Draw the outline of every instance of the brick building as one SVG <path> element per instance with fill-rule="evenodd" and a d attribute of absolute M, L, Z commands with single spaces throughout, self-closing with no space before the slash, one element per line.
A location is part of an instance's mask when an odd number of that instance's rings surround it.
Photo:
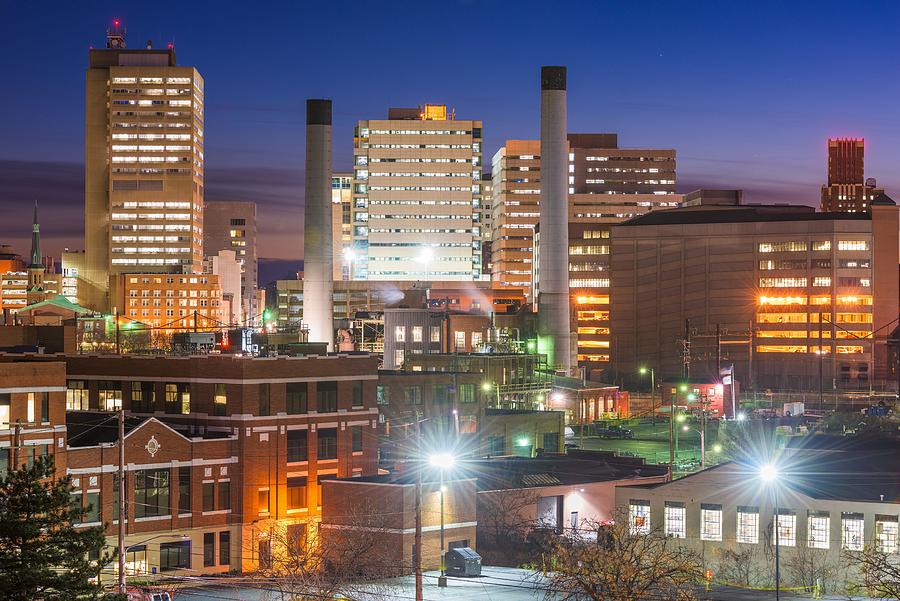
<path fill-rule="evenodd" d="M 351 479 L 332 479 L 325 483 L 325 503 L 321 524 L 324 537 L 336 531 L 358 528 L 379 537 L 384 554 L 383 561 L 393 563 L 401 573 L 412 573 L 415 535 L 415 500 L 416 478 L 414 472 Z M 444 498 L 444 550 L 460 547 L 476 547 L 476 479 L 455 475 L 446 479 L 442 493 L 440 474 L 436 469 L 423 468 L 421 502 L 422 528 L 422 567 L 426 570 L 439 569 L 441 556 L 440 533 L 441 510 L 440 505 L 442 494 Z"/>
<path fill-rule="evenodd" d="M 20 361 L 14 356 L 0 356 L 0 472 L 5 473 L 10 466 L 29 464 L 38 456 L 53 454 L 58 468 L 65 469 L 67 462 L 65 404 L 65 364 L 59 360 L 39 362 Z"/>
<path fill-rule="evenodd" d="M 118 457 L 116 410 L 123 406 L 127 416 L 125 442 L 128 570 L 135 573 L 162 572 L 217 573 L 251 569 L 271 556 L 276 533 L 285 532 L 295 540 L 304 538 L 321 517 L 321 481 L 327 478 L 365 476 L 376 474 L 377 410 L 375 403 L 377 359 L 364 354 L 261 359 L 225 356 L 191 357 L 144 357 L 91 355 L 41 356 L 0 362 L 4 388 L 0 390 L 0 408 L 7 399 L 6 422 L 40 423 L 40 431 L 20 430 L 20 463 L 33 454 L 58 453 L 57 465 L 71 475 L 78 500 L 90 510 L 86 522 L 106 524 L 109 544 L 114 545 L 119 521 L 116 506 Z M 0 429 L 0 448 L 15 433 Z M 43 423 L 47 402 L 50 424 Z M 47 435 L 49 424 L 55 436 Z"/>

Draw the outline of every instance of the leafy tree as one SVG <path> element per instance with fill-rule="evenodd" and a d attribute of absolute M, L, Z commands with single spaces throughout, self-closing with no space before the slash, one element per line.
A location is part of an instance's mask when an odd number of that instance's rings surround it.
<path fill-rule="evenodd" d="M 105 544 L 103 527 L 75 528 L 74 524 L 84 519 L 87 510 L 73 506 L 71 499 L 71 483 L 69 477 L 56 479 L 52 455 L 37 459 L 32 465 L 12 470 L 0 480 L 0 601 L 77 601 L 96 598 L 102 591 L 99 581 L 100 569 L 113 559 L 103 551 Z"/>
<path fill-rule="evenodd" d="M 633 601 L 665 598 L 674 601 L 692 601 L 696 599 L 695 592 L 702 576 L 701 562 L 698 555 L 681 544 L 679 540 L 665 537 L 659 530 L 643 533 L 632 532 L 626 515 L 611 524 L 586 524 L 582 529 L 599 533 L 595 540 L 587 540 L 583 537 L 568 539 L 561 537 L 556 541 L 544 567 L 546 574 L 538 577 L 546 586 L 545 600 L 550 601 Z"/>

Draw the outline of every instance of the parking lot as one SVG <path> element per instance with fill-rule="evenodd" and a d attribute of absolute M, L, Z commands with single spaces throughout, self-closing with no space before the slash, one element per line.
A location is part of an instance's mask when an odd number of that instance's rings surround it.
<path fill-rule="evenodd" d="M 633 438 L 623 439 L 601 438 L 586 431 L 583 440 L 583 448 L 589 450 L 607 450 L 644 458 L 648 463 L 666 463 L 670 462 L 669 437 L 669 422 L 661 420 L 654 424 L 646 423 L 623 424 L 633 432 Z M 693 420 L 679 425 L 676 463 L 680 466 L 679 471 L 693 471 L 699 468 L 701 450 L 699 429 L 700 425 Z M 711 421 L 706 424 L 706 441 L 707 465 L 713 465 L 724 460 L 721 452 L 717 452 L 718 426 L 717 422 Z M 579 446 L 582 440 L 577 431 L 574 437 L 567 438 L 565 443 Z M 688 432 L 682 429 L 687 424 Z"/>

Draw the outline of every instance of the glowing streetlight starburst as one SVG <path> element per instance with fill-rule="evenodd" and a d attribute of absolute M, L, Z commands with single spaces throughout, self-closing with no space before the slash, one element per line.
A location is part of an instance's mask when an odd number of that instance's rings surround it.
<path fill-rule="evenodd" d="M 763 481 L 768 483 L 773 481 L 777 479 L 778 475 L 778 471 L 776 467 L 772 464 L 766 464 L 761 466 L 759 472 L 760 477 Z"/>

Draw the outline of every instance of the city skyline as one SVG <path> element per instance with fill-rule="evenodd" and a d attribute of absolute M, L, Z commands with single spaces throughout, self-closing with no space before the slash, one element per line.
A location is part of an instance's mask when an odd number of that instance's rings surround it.
<path fill-rule="evenodd" d="M 490 156 L 507 140 L 537 137 L 538 103 L 526 93 L 535 86 L 535 69 L 542 64 L 568 64 L 573 93 L 570 98 L 569 131 L 618 133 L 623 146 L 675 148 L 679 159 L 678 192 L 703 186 L 743 188 L 749 202 L 776 201 L 817 205 L 821 185 L 826 181 L 826 144 L 829 136 L 865 137 L 867 170 L 890 195 L 900 183 L 890 168 L 900 157 L 900 133 L 888 103 L 896 84 L 878 79 L 898 55 L 880 32 L 897 8 L 887 4 L 871 4 L 850 15 L 867 24 L 866 46 L 847 56 L 823 32 L 848 18 L 835 4 L 797 4 L 775 15 L 776 5 L 753 11 L 704 5 L 690 10 L 659 5 L 650 20 L 639 21 L 636 9 L 580 6 L 530 19 L 504 13 L 500 26 L 467 29 L 465 39 L 446 39 L 403 23 L 426 23 L 420 8 L 353 4 L 325 8 L 316 15 L 302 7 L 265 8 L 255 20 L 226 7 L 211 15 L 194 5 L 174 17 L 147 10 L 99 3 L 79 12 L 59 10 L 49 21 L 34 6 L 12 6 L 3 37 L 9 49 L 26 47 L 29 29 L 9 27 L 11 23 L 39 23 L 44 34 L 27 61 L 20 61 L 18 52 L 4 52 L 4 68 L 21 90 L 0 100 L 8 145 L 0 155 L 0 198 L 14 207 L 41 203 L 46 254 L 58 256 L 63 247 L 83 248 L 84 72 L 88 46 L 103 47 L 105 27 L 117 16 L 128 29 L 129 48 L 142 48 L 149 37 L 157 48 L 173 41 L 181 64 L 194 65 L 203 72 L 211 95 L 207 110 L 207 200 L 246 200 L 260 203 L 260 257 L 299 260 L 303 186 L 303 101 L 307 96 L 335 99 L 334 171 L 349 170 L 352 159 L 352 129 L 357 120 L 380 117 L 388 107 L 440 102 L 456 109 L 459 118 L 484 120 L 485 156 Z M 30 215 L 25 210 L 6 219 L 0 235 L 19 252 L 27 250 Z M 455 3 L 458 14 L 496 24 L 503 8 L 498 3 Z M 833 87 L 833 73 L 852 72 L 854 81 L 878 83 L 878 93 L 859 95 L 859 86 Z M 368 26 L 360 38 L 332 34 L 347 13 Z M 370 68 L 359 63 L 359 48 L 369 48 L 361 55 L 389 57 Z M 333 27 L 305 28 L 301 25 L 315 16 Z M 568 34 L 541 39 L 539 30 L 555 28 Z M 434 68 L 434 57 L 447 57 L 443 68 Z M 47 77 L 59 83 L 47 95 Z M 612 20 L 620 24 L 608 31 L 601 24 Z M 508 44 L 516 36 L 530 46 Z"/>

